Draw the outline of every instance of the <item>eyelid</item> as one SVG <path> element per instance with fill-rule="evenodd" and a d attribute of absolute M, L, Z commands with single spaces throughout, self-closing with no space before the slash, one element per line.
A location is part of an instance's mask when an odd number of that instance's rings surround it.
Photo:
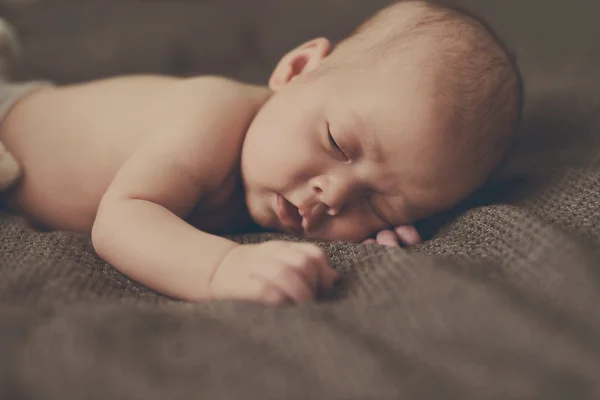
<path fill-rule="evenodd" d="M 328 139 L 329 143 L 333 149 L 333 150 L 337 152 L 343 156 L 345 160 L 349 160 L 349 158 L 342 148 L 339 145 L 331 133 L 330 125 L 327 121 L 327 129 Z"/>

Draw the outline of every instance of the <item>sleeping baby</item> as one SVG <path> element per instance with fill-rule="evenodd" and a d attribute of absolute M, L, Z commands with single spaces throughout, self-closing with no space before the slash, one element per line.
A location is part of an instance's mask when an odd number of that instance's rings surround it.
<path fill-rule="evenodd" d="M 285 232 L 311 239 L 388 244 L 414 244 L 420 240 L 412 223 L 455 205 L 483 184 L 503 159 L 511 143 L 521 112 L 521 88 L 518 70 L 500 42 L 481 22 L 459 11 L 422 1 L 402 1 L 383 9 L 335 47 L 325 38 L 313 39 L 286 53 L 274 70 L 266 88 L 219 77 L 125 76 L 59 87 L 45 82 L 16 83 L 0 82 L 0 140 L 22 169 L 21 177 L 6 194 L 8 207 L 49 229 L 88 232 L 98 255 L 127 276 L 165 295 L 185 300 L 232 299 L 254 301 L 269 305 L 309 302 L 329 290 L 340 276 L 332 268 L 324 251 L 314 243 L 275 240 L 257 244 L 239 244 L 221 236 L 258 228 Z"/>

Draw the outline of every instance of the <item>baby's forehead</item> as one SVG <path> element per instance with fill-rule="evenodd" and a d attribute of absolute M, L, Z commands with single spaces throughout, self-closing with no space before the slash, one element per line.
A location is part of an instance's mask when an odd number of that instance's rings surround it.
<path fill-rule="evenodd" d="M 330 101 L 343 117 L 353 128 L 377 136 L 381 136 L 381 140 L 396 140 L 396 136 L 414 131 L 420 134 L 423 130 L 440 129 L 440 124 L 446 119 L 436 97 L 434 84 L 427 73 L 420 71 L 418 67 L 394 68 L 372 66 L 359 69 L 356 73 L 348 73 L 338 79 L 336 90 L 329 93 Z"/>
<path fill-rule="evenodd" d="M 414 89 L 430 90 L 439 77 L 447 76 L 448 65 L 442 65 L 436 45 L 423 41 L 421 45 L 408 48 L 400 46 L 390 46 L 385 40 L 378 38 L 373 38 L 368 41 L 352 42 L 332 54 L 324 67 L 321 75 L 334 74 L 343 77 L 345 86 L 350 88 L 355 87 L 355 85 L 346 86 L 349 83 L 362 83 L 360 90 L 374 89 L 378 91 L 389 90 L 397 94 L 404 94 L 402 90 Z"/>

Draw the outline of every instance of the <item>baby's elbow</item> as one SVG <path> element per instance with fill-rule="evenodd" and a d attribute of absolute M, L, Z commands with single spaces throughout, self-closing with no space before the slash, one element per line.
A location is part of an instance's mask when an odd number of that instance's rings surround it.
<path fill-rule="evenodd" d="M 113 220 L 111 213 L 106 210 L 102 210 L 102 206 L 98 211 L 91 230 L 91 239 L 92 245 L 95 251 L 101 258 L 106 259 L 110 250 L 113 246 L 115 238 L 115 232 Z"/>
<path fill-rule="evenodd" d="M 99 218 L 96 218 L 91 231 L 91 241 L 94 249 L 97 254 L 102 258 L 105 256 L 107 248 L 110 248 L 110 236 L 107 232 L 105 225 Z"/>

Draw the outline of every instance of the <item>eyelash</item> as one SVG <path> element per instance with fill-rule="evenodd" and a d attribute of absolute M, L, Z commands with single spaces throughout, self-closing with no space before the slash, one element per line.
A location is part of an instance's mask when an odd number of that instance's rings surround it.
<path fill-rule="evenodd" d="M 341 154 L 347 159 L 347 157 L 343 150 L 340 147 L 335 140 L 332 135 L 328 123 L 327 127 L 328 133 L 328 138 L 331 145 L 335 150 Z"/>

